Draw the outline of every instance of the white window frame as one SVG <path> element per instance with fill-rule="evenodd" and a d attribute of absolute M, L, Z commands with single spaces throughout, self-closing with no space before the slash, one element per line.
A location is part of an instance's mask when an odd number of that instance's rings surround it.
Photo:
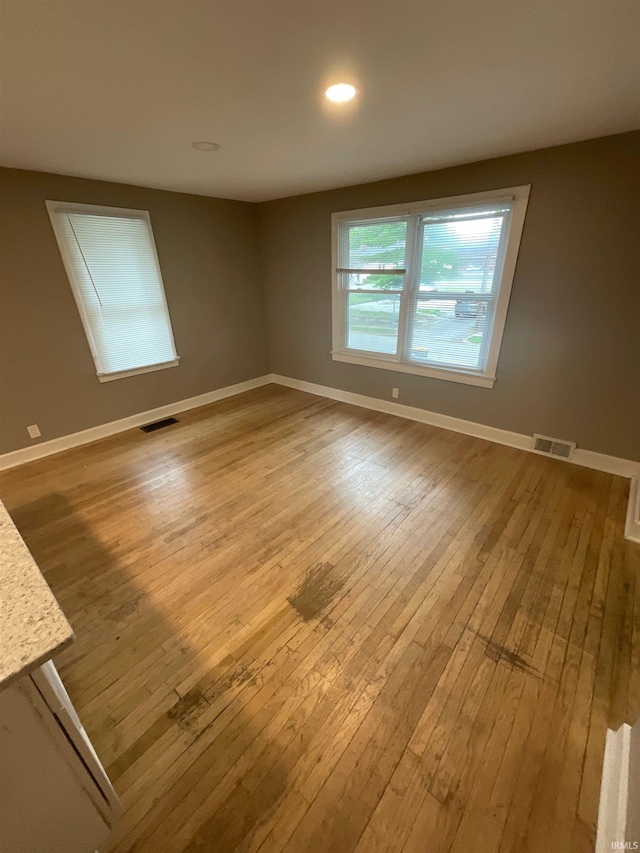
<path fill-rule="evenodd" d="M 149 211 L 89 204 L 46 200 L 46 205 L 62 258 L 94 362 L 98 379 L 103 383 L 173 367 L 179 366 L 180 358 L 177 354 L 171 322 Z M 120 371 L 107 373 L 103 371 L 80 290 L 76 279 L 73 265 L 65 237 L 56 214 L 62 212 L 124 218 L 140 219 L 146 222 L 165 310 L 169 319 L 169 327 L 175 358 L 167 362 L 163 362 Z"/>
<path fill-rule="evenodd" d="M 333 325 L 332 358 L 336 361 L 419 375 L 487 388 L 494 386 L 511 291 L 529 197 L 530 184 L 509 188 L 406 204 L 398 204 L 332 213 L 332 321 Z M 407 323 L 403 307 L 409 302 L 401 296 L 397 354 L 374 353 L 347 347 L 347 309 L 348 289 L 341 285 L 339 257 L 340 229 L 343 223 L 360 223 L 387 218 L 416 217 L 409 223 L 419 223 L 420 215 L 436 211 L 507 202 L 512 203 L 509 231 L 495 307 L 484 345 L 487 349 L 484 369 L 470 369 L 418 364 L 403 357 L 403 342 L 406 353 Z M 417 280 L 415 269 L 419 250 L 417 235 L 418 224 L 414 224 L 413 231 L 408 224 L 405 259 L 406 273 L 403 278 L 403 294 L 409 293 Z"/>

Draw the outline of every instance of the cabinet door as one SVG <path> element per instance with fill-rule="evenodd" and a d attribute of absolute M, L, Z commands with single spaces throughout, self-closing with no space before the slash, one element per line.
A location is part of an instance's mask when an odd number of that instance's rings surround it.
<path fill-rule="evenodd" d="M 93 853 L 108 836 L 110 830 L 78 775 L 42 715 L 50 713 L 28 677 L 0 692 L 0 836 L 4 853 Z"/>
<path fill-rule="evenodd" d="M 48 661 L 32 673 L 31 677 L 48 706 L 58 720 L 70 742 L 78 753 L 94 780 L 108 808 L 103 810 L 105 818 L 109 824 L 122 810 L 119 800 L 108 777 L 82 724 L 53 662 Z"/>

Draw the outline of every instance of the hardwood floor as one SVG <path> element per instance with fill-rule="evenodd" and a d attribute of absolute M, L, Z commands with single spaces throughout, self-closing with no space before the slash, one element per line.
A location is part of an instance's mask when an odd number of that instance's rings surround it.
<path fill-rule="evenodd" d="M 640 684 L 640 549 L 622 540 L 628 480 L 272 385 L 181 415 L 179 424 L 147 435 L 137 430 L 0 474 L 0 493 L 73 625 L 78 641 L 57 660 L 62 677 L 126 808 L 110 849 L 113 853 L 194 851 L 458 853 L 593 851 L 606 727 L 635 717 Z"/>

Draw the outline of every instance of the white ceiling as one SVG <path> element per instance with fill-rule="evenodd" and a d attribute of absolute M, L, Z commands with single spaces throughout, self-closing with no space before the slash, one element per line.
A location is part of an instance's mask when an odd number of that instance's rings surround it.
<path fill-rule="evenodd" d="M 1 29 L 0 164 L 252 201 L 256 201 L 399 175 L 633 129 L 640 126 L 640 4 L 634 0 L 531 2 L 520 0 L 232 0 L 70 0 L 3 0 Z M 321 95 L 326 85 L 343 79 L 360 88 L 356 103 L 329 109 Z M 212 140 L 222 145 L 217 153 L 202 153 L 190 147 L 194 140 Z"/>

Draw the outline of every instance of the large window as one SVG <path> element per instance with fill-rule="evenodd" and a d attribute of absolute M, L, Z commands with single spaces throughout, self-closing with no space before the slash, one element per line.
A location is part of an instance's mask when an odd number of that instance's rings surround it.
<path fill-rule="evenodd" d="M 178 365 L 178 361 L 149 216 L 146 211 L 141 211 L 48 201 L 47 206 L 91 350 L 100 382 Z"/>
<path fill-rule="evenodd" d="M 334 297 L 333 302 L 333 359 L 488 387 L 493 386 L 530 187 L 516 188 L 415 204 L 333 214 Z"/>

